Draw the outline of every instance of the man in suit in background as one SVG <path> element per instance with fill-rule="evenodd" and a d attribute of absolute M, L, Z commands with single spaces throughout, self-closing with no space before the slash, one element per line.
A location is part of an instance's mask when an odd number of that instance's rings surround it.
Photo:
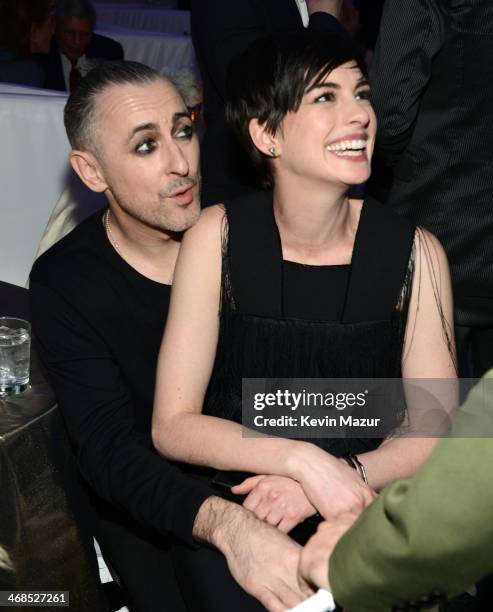
<path fill-rule="evenodd" d="M 365 510 L 354 525 L 355 515 L 345 515 L 330 523 L 322 523 L 317 534 L 311 538 L 302 552 L 299 576 L 319 587 L 331 590 L 337 602 L 346 609 L 359 612 L 383 612 L 391 610 L 416 610 L 465 590 L 481 577 L 493 570 L 493 523 L 490 516 L 493 503 L 493 484 L 490 476 L 493 458 L 493 369 L 471 391 L 452 427 L 451 437 L 440 441 L 427 461 L 412 479 L 396 481 L 384 489 L 375 502 Z M 491 610 L 491 599 L 485 601 L 485 610 Z"/>
<path fill-rule="evenodd" d="M 384 199 L 398 212 L 409 217 L 436 235 L 442 243 L 449 258 L 454 294 L 456 332 L 461 376 L 480 376 L 493 366 L 493 180 L 493 44 L 493 6 L 490 0 L 423 0 L 417 3 L 406 0 L 388 0 L 384 8 L 379 37 L 371 70 L 372 99 L 379 125 L 373 161 L 372 192 L 377 198 Z"/>
<path fill-rule="evenodd" d="M 345 32 L 337 20 L 340 15 L 343 0 L 241 0 L 233 2 L 229 0 L 191 0 L 191 16 L 192 38 L 203 81 L 204 91 L 204 115 L 206 131 L 201 147 L 202 194 L 201 199 L 202 206 L 212 205 L 234 197 L 250 193 L 261 188 L 255 170 L 237 142 L 225 119 L 226 77 L 231 61 L 257 39 L 277 31 L 295 30 L 307 26 L 314 29 L 327 31 L 327 36 L 338 35 Z"/>
<path fill-rule="evenodd" d="M 71 91 L 81 76 L 84 76 L 97 60 L 121 60 L 125 56 L 121 44 L 107 37 L 93 33 L 96 22 L 96 12 L 90 0 L 57 0 L 55 16 L 55 34 L 48 56 L 40 57 L 39 61 L 46 74 L 45 88 L 64 91 Z"/>

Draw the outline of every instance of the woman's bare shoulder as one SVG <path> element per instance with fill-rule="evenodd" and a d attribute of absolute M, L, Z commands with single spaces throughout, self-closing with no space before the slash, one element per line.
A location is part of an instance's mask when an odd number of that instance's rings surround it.
<path fill-rule="evenodd" d="M 208 245 L 212 247 L 216 245 L 221 246 L 221 241 L 222 229 L 225 222 L 225 210 L 223 204 L 213 205 L 202 210 L 198 221 L 189 229 L 185 232 L 181 248 L 186 250 L 194 246 L 203 248 Z"/>
<path fill-rule="evenodd" d="M 448 259 L 445 251 L 441 243 L 437 237 L 429 231 L 422 227 L 418 226 L 415 233 L 414 243 L 416 251 L 416 255 L 417 263 L 422 265 L 424 261 L 429 267 L 434 265 L 440 268 L 448 270 Z"/>

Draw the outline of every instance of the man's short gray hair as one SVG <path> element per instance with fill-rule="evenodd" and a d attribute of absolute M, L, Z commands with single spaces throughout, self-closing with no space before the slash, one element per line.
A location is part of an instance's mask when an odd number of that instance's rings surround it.
<path fill-rule="evenodd" d="M 57 0 L 55 7 L 55 19 L 63 19 L 65 16 L 90 19 L 94 25 L 96 22 L 96 12 L 91 0 Z"/>

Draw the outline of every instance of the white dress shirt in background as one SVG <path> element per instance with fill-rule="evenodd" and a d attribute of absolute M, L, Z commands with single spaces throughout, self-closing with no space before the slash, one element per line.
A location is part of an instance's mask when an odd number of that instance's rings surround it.
<path fill-rule="evenodd" d="M 63 73 L 64 80 L 66 88 L 66 91 L 70 91 L 69 78 L 72 67 L 71 61 L 62 53 L 60 53 Z M 77 61 L 76 65 L 81 75 L 81 76 L 85 76 L 89 70 L 94 67 L 94 62 L 92 61 L 83 54 Z"/>
<path fill-rule="evenodd" d="M 309 20 L 309 15 L 307 6 L 305 0 L 295 0 L 297 7 L 299 11 L 305 28 L 308 26 Z"/>

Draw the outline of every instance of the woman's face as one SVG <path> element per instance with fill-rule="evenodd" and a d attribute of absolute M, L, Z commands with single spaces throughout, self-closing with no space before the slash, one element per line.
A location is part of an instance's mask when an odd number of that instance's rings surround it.
<path fill-rule="evenodd" d="M 286 177 L 310 179 L 316 182 L 341 184 L 345 186 L 360 184 L 366 181 L 369 177 L 376 130 L 376 118 L 370 102 L 370 89 L 368 83 L 355 63 L 351 62 L 334 69 L 322 83 L 304 95 L 300 108 L 295 112 L 287 114 L 277 135 L 276 181 Z"/>
<path fill-rule="evenodd" d="M 49 53 L 51 41 L 54 33 L 54 25 L 53 16 L 48 16 L 40 25 L 34 24 L 31 26 L 30 47 L 31 53 L 38 53 L 45 54 Z"/>

